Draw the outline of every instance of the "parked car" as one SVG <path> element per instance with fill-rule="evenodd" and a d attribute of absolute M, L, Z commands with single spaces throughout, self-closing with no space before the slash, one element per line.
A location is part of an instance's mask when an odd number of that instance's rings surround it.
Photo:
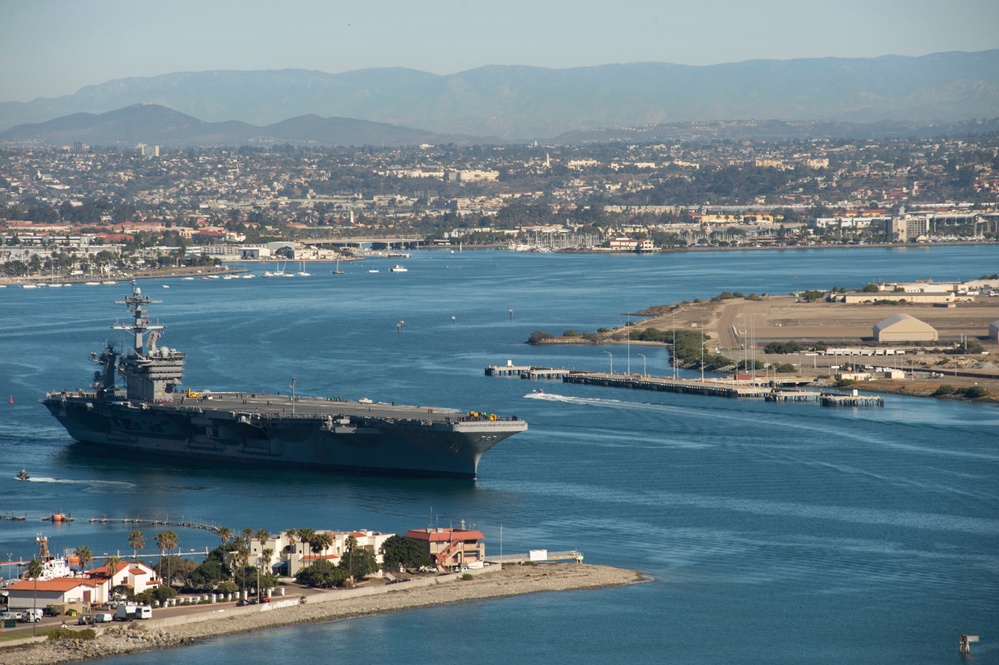
<path fill-rule="evenodd" d="M 94 616 L 95 623 L 109 623 L 113 621 L 113 614 L 105 612 L 103 613 L 99 613 Z"/>

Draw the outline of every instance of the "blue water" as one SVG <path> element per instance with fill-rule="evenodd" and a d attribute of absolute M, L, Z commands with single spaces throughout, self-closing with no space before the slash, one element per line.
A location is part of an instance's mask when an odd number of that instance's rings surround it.
<path fill-rule="evenodd" d="M 128 663 L 270 663 L 277 660 L 327 662 L 330 652 L 371 662 L 592 663 L 936 663 L 956 661 L 960 633 L 981 634 L 972 663 L 999 663 L 999 407 L 889 396 L 884 409 L 824 409 L 813 404 L 776 404 L 554 384 L 537 396 L 526 381 L 483 377 L 483 366 L 505 362 L 606 369 L 610 350 L 618 372 L 628 363 L 625 347 L 531 347 L 523 344 L 532 331 L 593 330 L 623 324 L 625 311 L 728 291 L 786 293 L 794 289 L 858 286 L 875 279 L 972 278 L 996 272 L 999 253 L 988 247 L 930 248 L 698 253 L 621 257 L 427 252 L 405 261 L 409 273 L 389 273 L 387 260 L 346 265 L 340 277 L 315 264 L 312 278 L 143 282 L 144 291 L 165 301 L 152 310 L 168 327 L 161 343 L 188 351 L 187 387 L 287 392 L 294 376 L 298 392 L 485 410 L 527 419 L 532 429 L 500 444 L 482 460 L 478 481 L 333 477 L 319 474 L 187 467 L 80 452 L 35 400 L 47 390 L 85 385 L 94 369 L 88 353 L 121 334 L 110 330 L 128 285 L 0 291 L 0 395 L 13 394 L 15 405 L 0 404 L 0 514 L 27 514 L 28 522 L 0 521 L 0 555 L 31 556 L 36 533 L 46 533 L 56 551 L 87 543 L 95 553 L 130 554 L 127 524 L 90 524 L 89 516 L 194 519 L 242 528 L 367 528 L 391 532 L 464 521 L 485 532 L 490 552 L 579 548 L 590 562 L 642 569 L 653 582 L 621 589 L 537 595 L 229 637 L 178 650 L 116 659 Z M 202 550 L 218 540 L 204 531 L 180 529 L 181 548 Z M 672 373 L 666 350 L 643 346 L 650 374 Z M 78 521 L 57 527 L 40 520 L 53 511 L 72 513 Z M 28 484 L 12 479 L 22 466 L 34 476 Z M 154 554 L 154 528 L 148 527 L 146 554 Z M 643 361 L 632 347 L 632 371 Z"/>

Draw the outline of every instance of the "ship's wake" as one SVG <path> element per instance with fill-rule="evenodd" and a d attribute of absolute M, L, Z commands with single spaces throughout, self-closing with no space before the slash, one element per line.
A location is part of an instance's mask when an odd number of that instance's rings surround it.
<path fill-rule="evenodd" d="M 93 480 L 87 479 L 60 479 L 48 477 L 32 477 L 26 480 L 30 482 L 75 485 L 84 485 L 99 488 L 125 488 L 129 489 L 137 486 L 133 483 L 124 481 Z"/>

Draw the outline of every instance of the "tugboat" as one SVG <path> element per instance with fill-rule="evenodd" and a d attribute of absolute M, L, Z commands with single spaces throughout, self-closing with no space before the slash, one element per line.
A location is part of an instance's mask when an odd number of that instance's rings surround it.
<path fill-rule="evenodd" d="M 24 481 L 29 480 L 30 477 L 26 470 L 22 469 L 16 476 L 16 479 Z"/>

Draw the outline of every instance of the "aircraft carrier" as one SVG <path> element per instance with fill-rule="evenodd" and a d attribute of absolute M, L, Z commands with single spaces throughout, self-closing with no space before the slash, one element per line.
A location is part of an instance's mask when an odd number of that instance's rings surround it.
<path fill-rule="evenodd" d="M 443 408 L 304 397 L 293 395 L 271 395 L 247 392 L 181 391 L 185 353 L 156 343 L 164 326 L 149 321 L 148 305 L 160 302 L 148 298 L 133 282 L 131 295 L 115 303 L 127 306 L 132 320 L 111 327 L 134 334 L 133 348 L 120 352 L 109 343 L 91 358 L 100 367 L 89 390 L 50 392 L 41 401 L 76 441 L 153 456 L 237 466 L 298 467 L 336 472 L 475 478 L 481 456 L 505 438 L 527 429 L 526 421 L 484 413 Z"/>

